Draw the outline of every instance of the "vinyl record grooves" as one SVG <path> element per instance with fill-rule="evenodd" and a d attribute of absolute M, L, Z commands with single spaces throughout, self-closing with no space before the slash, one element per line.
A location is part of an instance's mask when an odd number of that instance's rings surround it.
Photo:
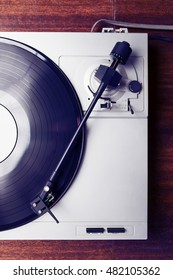
<path fill-rule="evenodd" d="M 30 207 L 30 203 L 35 197 L 39 195 L 48 179 L 59 161 L 66 147 L 70 141 L 82 117 L 82 110 L 77 96 L 71 84 L 63 72 L 47 57 L 38 51 L 24 44 L 5 38 L 0 38 L 0 128 L 2 137 L 0 141 L 0 231 L 16 227 L 34 220 L 37 216 Z M 78 140 L 78 142 L 64 166 L 57 183 L 57 194 L 55 204 L 68 188 L 76 174 L 82 158 L 84 143 L 84 129 Z"/>

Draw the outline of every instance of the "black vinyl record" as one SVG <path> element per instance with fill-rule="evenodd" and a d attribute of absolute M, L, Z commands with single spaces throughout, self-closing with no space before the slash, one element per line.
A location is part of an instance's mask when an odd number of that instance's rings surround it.
<path fill-rule="evenodd" d="M 20 226 L 37 218 L 30 205 L 31 201 L 41 193 L 47 181 L 56 167 L 81 120 L 82 116 L 82 111 L 79 100 L 73 87 L 68 79 L 58 66 L 46 56 L 33 48 L 19 42 L 4 38 L 0 38 L 0 127 L 2 138 L 0 141 L 0 231 L 5 230 Z M 82 158 L 84 145 L 84 128 L 77 142 L 68 159 L 64 164 L 56 185 L 56 195 L 54 205 L 70 186 L 78 170 Z"/>

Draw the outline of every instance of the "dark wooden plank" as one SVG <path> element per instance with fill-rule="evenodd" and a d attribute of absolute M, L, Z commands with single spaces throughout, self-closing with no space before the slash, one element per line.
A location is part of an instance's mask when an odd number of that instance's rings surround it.
<path fill-rule="evenodd" d="M 173 7 L 173 2 L 170 0 L 165 1 L 159 0 L 133 0 L 129 1 L 125 0 L 114 0 L 114 16 L 116 20 L 117 20 L 142 23 L 153 23 L 168 24 L 172 24 L 173 19 L 172 15 Z"/>
<path fill-rule="evenodd" d="M 69 0 L 64 1 L 62 0 L 58 1 L 54 0 L 49 1 L 43 0 L 34 1 L 34 0 L 25 1 L 19 0 L 13 0 L 7 1 L 3 0 L 0 4 L 0 11 L 1 15 L 0 20 L 1 31 L 68 31 L 89 31 L 94 22 L 101 17 L 112 17 L 113 12 L 112 5 L 112 1 L 108 0 L 103 0 L 100 5 L 93 4 L 93 1 L 87 0 L 82 1 L 78 0 L 71 1 Z"/>

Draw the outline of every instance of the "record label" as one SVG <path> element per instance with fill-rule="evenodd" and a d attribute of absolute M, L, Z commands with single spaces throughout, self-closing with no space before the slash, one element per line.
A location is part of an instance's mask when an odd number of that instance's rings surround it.
<path fill-rule="evenodd" d="M 17 141 L 18 133 L 16 121 L 11 113 L 7 108 L 0 104 L 0 130 L 1 134 L 0 141 L 0 163 L 1 163 L 7 159 L 11 154 L 15 148 Z"/>

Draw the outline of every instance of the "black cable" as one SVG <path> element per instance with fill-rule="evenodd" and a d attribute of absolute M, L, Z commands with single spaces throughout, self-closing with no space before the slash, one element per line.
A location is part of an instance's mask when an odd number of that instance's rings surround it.
<path fill-rule="evenodd" d="M 169 37 L 164 37 L 157 35 L 148 35 L 148 39 L 151 40 L 159 40 L 165 42 L 169 42 L 173 43 L 173 38 Z"/>

